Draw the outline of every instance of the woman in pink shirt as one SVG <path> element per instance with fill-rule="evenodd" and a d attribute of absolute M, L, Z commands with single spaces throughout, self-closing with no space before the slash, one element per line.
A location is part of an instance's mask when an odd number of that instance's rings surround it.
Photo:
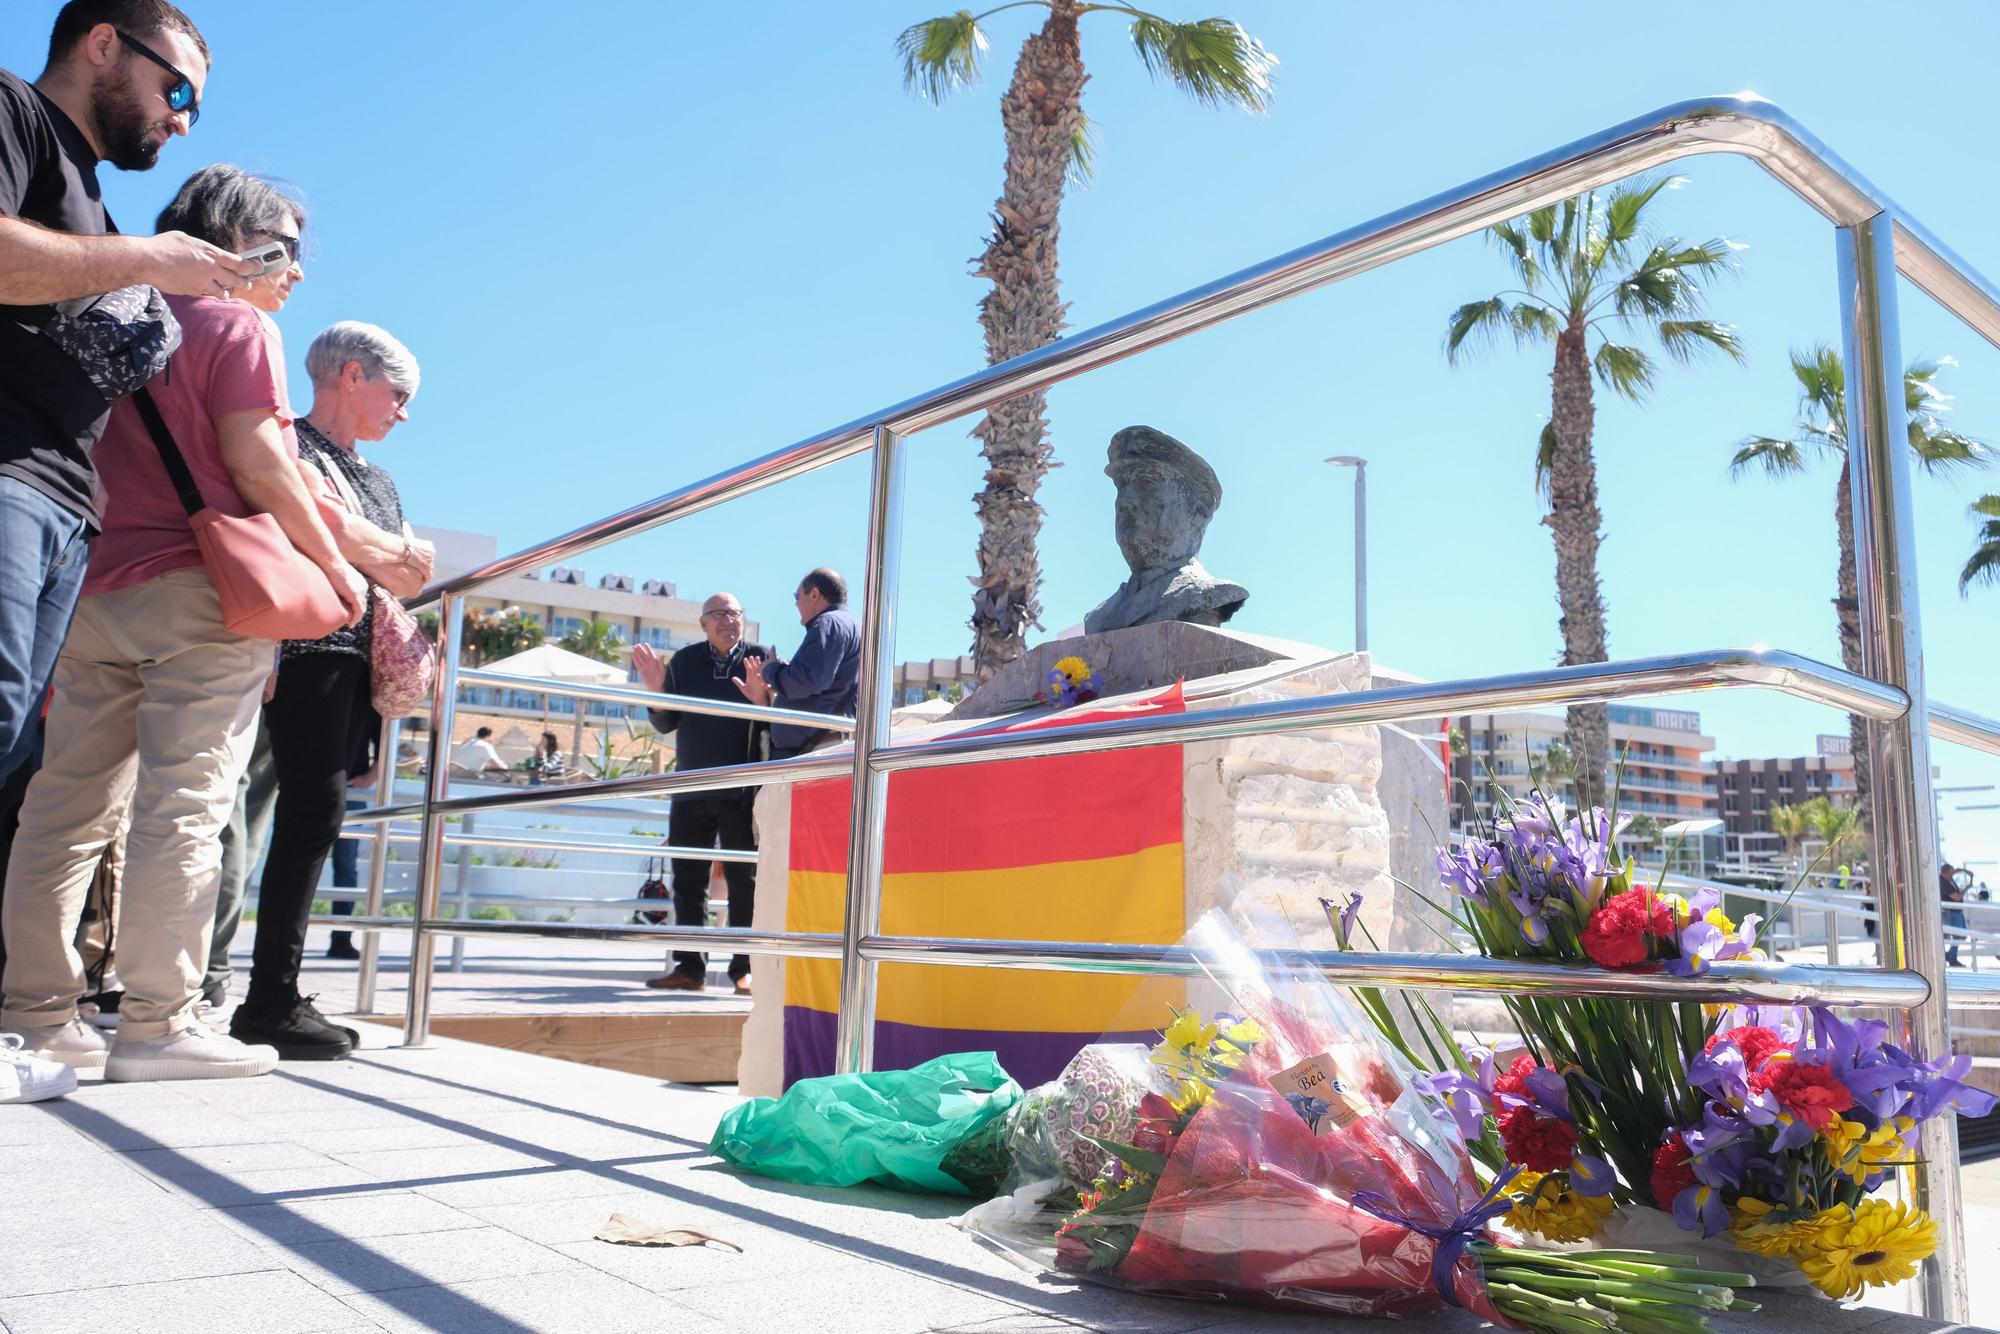
<path fill-rule="evenodd" d="M 82 596 L 56 668 L 44 766 L 29 786 L 0 904 L 7 958 L 0 1028 L 20 1034 L 29 1049 L 79 1068 L 102 1066 L 111 1080 L 235 1077 L 266 1073 L 278 1058 L 270 1047 L 245 1045 L 198 1021 L 196 1010 L 220 870 L 217 835 L 232 806 L 276 644 L 232 634 L 159 451 L 130 400 L 120 401 L 93 456 L 106 495 Z M 179 230 L 236 253 L 276 240 L 291 250 L 288 268 L 210 297 L 168 297 L 184 338 L 170 365 L 147 389 L 209 507 L 231 514 L 268 513 L 339 591 L 356 620 L 364 610 L 365 582 L 341 555 L 298 468 L 280 337 L 271 318 L 303 275 L 297 259 L 304 209 L 269 184 L 230 166 L 212 166 L 193 175 L 157 221 L 158 231 Z M 131 817 L 118 936 L 118 968 L 126 990 L 112 1042 L 76 1020 L 85 977 L 72 940 L 92 872 L 127 801 Z"/>

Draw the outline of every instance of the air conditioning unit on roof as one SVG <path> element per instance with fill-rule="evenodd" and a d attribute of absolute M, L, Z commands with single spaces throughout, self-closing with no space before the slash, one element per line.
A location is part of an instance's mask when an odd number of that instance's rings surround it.
<path fill-rule="evenodd" d="M 641 590 L 644 595 L 664 597 L 674 597 L 676 591 L 674 583 L 655 579 L 646 581 L 641 586 Z"/>
<path fill-rule="evenodd" d="M 555 567 L 550 572 L 550 581 L 556 583 L 574 585 L 583 585 L 585 578 L 585 573 L 581 568 L 573 567 Z"/>
<path fill-rule="evenodd" d="M 599 587 L 608 591 L 632 592 L 634 587 L 634 580 L 630 575 L 614 574 L 605 574 L 600 578 Z"/>

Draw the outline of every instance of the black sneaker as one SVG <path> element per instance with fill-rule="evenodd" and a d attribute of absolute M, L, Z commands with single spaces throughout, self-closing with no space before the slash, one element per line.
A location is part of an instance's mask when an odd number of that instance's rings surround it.
<path fill-rule="evenodd" d="M 348 1040 L 351 1047 L 358 1048 L 362 1045 L 357 1031 L 346 1026 L 334 1023 L 316 1008 L 317 993 L 300 998 L 300 1003 L 303 1012 L 313 1020 L 344 1035 Z"/>
<path fill-rule="evenodd" d="M 356 1043 L 350 1034 L 325 1022 L 312 1006 L 309 999 L 295 995 L 273 1006 L 248 998 L 231 1014 L 229 1035 L 246 1044 L 272 1046 L 284 1060 L 335 1060 L 347 1057 Z"/>
<path fill-rule="evenodd" d="M 349 933 L 335 932 L 325 957 L 331 960 L 354 961 L 360 958 L 361 954 L 357 947 L 353 944 Z"/>

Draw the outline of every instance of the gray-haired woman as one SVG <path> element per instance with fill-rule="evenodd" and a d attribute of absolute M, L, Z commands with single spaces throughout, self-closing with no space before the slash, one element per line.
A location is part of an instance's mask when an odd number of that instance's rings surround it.
<path fill-rule="evenodd" d="M 339 1059 L 352 1051 L 353 1031 L 331 1025 L 297 989 L 310 908 L 322 869 L 344 820 L 348 779 L 370 768 L 370 743 L 379 735 L 380 721 L 371 704 L 371 652 L 374 612 L 372 606 L 359 623 L 316 641 L 285 642 L 276 689 L 263 715 L 278 783 L 272 837 L 261 883 L 251 978 L 245 999 L 231 1016 L 230 1032 L 242 1041 L 271 1045 L 286 1059 Z M 380 440 L 404 420 L 420 379 L 416 360 L 397 339 L 374 325 L 343 321 L 319 334 L 306 355 L 314 392 L 312 408 L 296 422 L 301 468 L 351 504 L 328 510 L 328 521 L 343 555 L 369 579 L 399 598 L 418 592 L 432 573 L 433 546 L 414 537 L 404 518 L 398 491 L 386 472 L 360 455 L 359 443 Z"/>

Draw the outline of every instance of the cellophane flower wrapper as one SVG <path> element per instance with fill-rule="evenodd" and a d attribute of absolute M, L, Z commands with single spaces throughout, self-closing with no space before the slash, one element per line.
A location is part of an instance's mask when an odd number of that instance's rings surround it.
<path fill-rule="evenodd" d="M 1448 1230 L 1482 1199 L 1471 1161 L 1398 1056 L 1379 1043 L 1367 1020 L 1315 968 L 1268 968 L 1221 913 L 1211 911 L 1185 938 L 1219 994 L 1216 1009 L 1261 1031 L 1234 1067 L 1213 1080 L 1203 1102 L 1168 1136 L 1157 1110 L 1189 1084 L 1132 1045 L 1088 1047 L 1055 1082 L 1029 1092 L 1009 1131 L 1017 1169 L 999 1197 L 962 1219 L 967 1230 L 1029 1265 L 1142 1292 L 1279 1304 L 1358 1316 L 1420 1317 L 1449 1305 L 1440 1278 L 1456 1303 L 1495 1321 L 1474 1260 L 1461 1256 L 1434 1273 L 1440 1244 L 1421 1229 Z M 1087 1137 L 1152 1149 L 1165 1159 L 1156 1174 L 1138 1171 Z M 1316 1104 L 1297 1091 L 1302 1064 L 1329 1079 Z"/>

